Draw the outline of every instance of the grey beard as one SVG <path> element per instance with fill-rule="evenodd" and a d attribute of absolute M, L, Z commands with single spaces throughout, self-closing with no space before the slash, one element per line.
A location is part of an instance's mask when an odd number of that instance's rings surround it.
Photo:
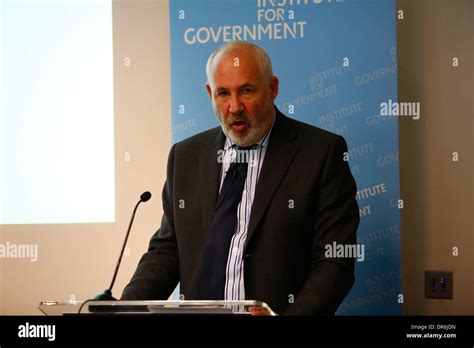
<path fill-rule="evenodd" d="M 234 136 L 231 132 L 231 130 L 227 131 L 224 126 L 225 125 L 221 124 L 221 127 L 224 133 L 231 141 L 239 146 L 244 147 L 246 147 L 257 143 L 260 139 L 259 135 L 262 129 L 261 127 L 256 127 L 250 128 L 248 132 L 244 137 L 239 137 L 241 138 Z"/>

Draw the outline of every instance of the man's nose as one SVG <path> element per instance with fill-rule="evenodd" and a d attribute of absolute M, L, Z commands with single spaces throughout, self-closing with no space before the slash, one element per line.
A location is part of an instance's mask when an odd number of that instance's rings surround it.
<path fill-rule="evenodd" d="M 233 114 L 237 114 L 243 111 L 243 105 L 238 95 L 233 95 L 231 98 L 229 108 L 229 112 Z"/>

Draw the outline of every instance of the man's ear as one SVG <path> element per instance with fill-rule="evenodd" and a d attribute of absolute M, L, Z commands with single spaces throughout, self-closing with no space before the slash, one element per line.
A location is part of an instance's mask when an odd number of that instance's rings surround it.
<path fill-rule="evenodd" d="M 209 83 L 206 84 L 206 89 L 208 93 L 212 100 L 212 94 L 211 85 L 210 87 Z"/>
<path fill-rule="evenodd" d="M 279 87 L 279 80 L 276 76 L 272 76 L 271 80 L 270 81 L 270 93 L 273 101 L 278 95 Z"/>

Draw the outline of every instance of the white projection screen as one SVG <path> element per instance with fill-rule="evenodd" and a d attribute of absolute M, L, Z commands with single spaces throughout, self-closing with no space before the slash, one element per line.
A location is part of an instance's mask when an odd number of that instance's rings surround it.
<path fill-rule="evenodd" d="M 115 222 L 113 67 L 112 12 L 112 0 L 69 0 L 43 1 L 1 0 L 0 5 L 0 38 L 1 42 L 0 63 L 0 136 L 0 224 L 88 223 Z"/>

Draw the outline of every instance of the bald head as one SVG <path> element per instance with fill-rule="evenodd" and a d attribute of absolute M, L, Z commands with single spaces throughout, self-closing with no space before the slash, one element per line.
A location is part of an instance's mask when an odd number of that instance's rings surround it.
<path fill-rule="evenodd" d="M 256 60 L 261 79 L 266 82 L 270 82 L 273 75 L 271 60 L 264 49 L 254 44 L 243 41 L 238 41 L 224 44 L 219 47 L 209 56 L 206 67 L 207 80 L 210 86 L 213 88 L 215 87 L 215 68 L 219 63 L 223 57 L 230 56 L 237 58 L 244 54 L 250 56 Z"/>

